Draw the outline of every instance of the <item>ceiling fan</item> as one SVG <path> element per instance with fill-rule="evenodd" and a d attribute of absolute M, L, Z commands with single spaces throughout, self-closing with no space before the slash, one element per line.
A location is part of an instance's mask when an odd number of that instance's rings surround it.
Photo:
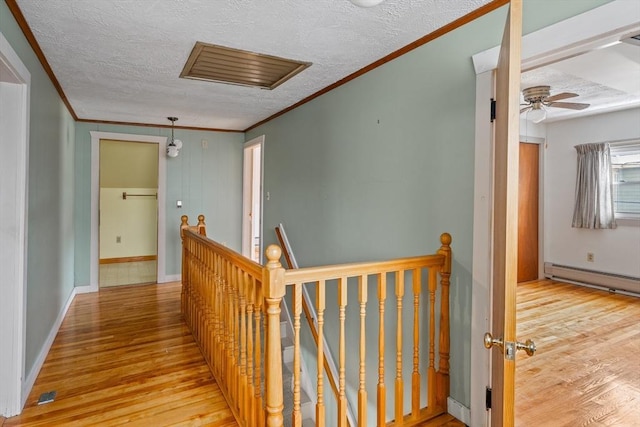
<path fill-rule="evenodd" d="M 578 94 L 566 92 L 561 93 L 550 96 L 550 86 L 544 85 L 542 86 L 536 86 L 527 88 L 522 91 L 524 99 L 526 102 L 525 107 L 520 110 L 520 113 L 531 111 L 526 117 L 535 123 L 539 123 L 546 118 L 546 111 L 545 107 L 553 107 L 577 110 L 582 110 L 590 106 L 591 104 L 566 102 L 556 102 L 565 99 L 579 96 Z"/>

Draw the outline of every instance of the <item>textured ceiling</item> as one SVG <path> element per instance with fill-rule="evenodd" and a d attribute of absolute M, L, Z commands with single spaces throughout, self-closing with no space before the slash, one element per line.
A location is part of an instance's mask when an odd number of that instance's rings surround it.
<path fill-rule="evenodd" d="M 489 2 L 489 0 L 387 0 L 376 7 L 362 8 L 344 0 L 16 0 L 78 119 L 168 125 L 167 116 L 179 116 L 176 126 L 242 130 L 288 107 Z M 548 111 L 548 121 L 640 105 L 640 47 L 622 43 L 607 49 L 601 49 L 551 65 L 523 73 L 522 88 L 538 85 L 551 85 L 551 94 L 567 91 L 578 93 L 580 97 L 565 100 L 592 104 L 582 112 L 553 108 Z M 196 41 L 215 44 L 308 62 L 313 65 L 275 89 L 268 90 L 178 78 Z"/>
<path fill-rule="evenodd" d="M 562 101 L 571 102 L 586 103 L 591 105 L 587 109 L 579 111 L 557 108 L 549 108 L 547 112 L 547 122 L 634 107 L 640 105 L 640 46 L 622 42 L 605 48 L 599 49 L 533 70 L 523 73 L 521 79 L 521 88 L 543 85 L 549 85 L 551 89 L 551 95 L 564 92 L 577 93 L 578 97 L 570 98 Z"/>
<path fill-rule="evenodd" d="M 242 130 L 286 108 L 385 56 L 489 2 L 489 0 L 389 0 L 372 8 L 361 8 L 346 0 L 51 0 L 45 1 L 17 0 L 17 3 L 77 116 L 81 119 L 167 125 L 166 116 L 179 116 L 179 126 Z M 273 90 L 267 90 L 183 79 L 179 75 L 196 41 L 215 44 L 313 63 L 311 67 Z"/>

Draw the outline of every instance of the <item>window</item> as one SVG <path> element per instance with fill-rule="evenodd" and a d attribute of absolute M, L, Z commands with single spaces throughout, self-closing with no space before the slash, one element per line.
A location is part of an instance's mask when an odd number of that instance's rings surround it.
<path fill-rule="evenodd" d="M 611 159 L 613 178 L 613 189 L 614 209 L 616 218 L 621 218 L 640 219 L 640 140 L 626 143 L 611 143 Z"/>

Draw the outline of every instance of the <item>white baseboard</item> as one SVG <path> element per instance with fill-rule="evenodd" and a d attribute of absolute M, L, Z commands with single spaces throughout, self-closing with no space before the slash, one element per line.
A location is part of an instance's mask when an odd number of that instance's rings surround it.
<path fill-rule="evenodd" d="M 470 420 L 471 418 L 470 413 L 470 409 L 466 407 L 454 399 L 448 396 L 447 403 L 447 407 L 448 413 L 466 425 L 470 425 Z"/>
<path fill-rule="evenodd" d="M 78 287 L 74 287 L 65 305 L 59 314 L 51 328 L 49 333 L 37 357 L 31 370 L 22 385 L 22 408 L 23 408 L 30 393 L 47 356 L 68 310 L 75 297 L 78 292 Z M 89 288 L 89 286 L 79 287 L 81 288 Z"/>
<path fill-rule="evenodd" d="M 97 285 L 85 285 L 83 286 L 77 286 L 74 288 L 76 296 L 78 294 L 90 293 L 97 292 L 99 291 L 99 286 Z"/>
<path fill-rule="evenodd" d="M 158 283 L 166 283 L 173 282 L 177 282 L 181 281 L 181 274 L 178 274 L 174 275 L 167 275 L 165 276 L 163 281 Z"/>

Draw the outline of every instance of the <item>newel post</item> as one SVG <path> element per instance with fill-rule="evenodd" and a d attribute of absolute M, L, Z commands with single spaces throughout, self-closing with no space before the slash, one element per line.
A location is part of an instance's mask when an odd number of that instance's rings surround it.
<path fill-rule="evenodd" d="M 184 238 L 184 230 L 189 228 L 188 221 L 188 216 L 186 215 L 182 215 L 181 218 L 180 232 L 180 236 L 183 241 Z"/>
<path fill-rule="evenodd" d="M 450 245 L 453 237 L 448 233 L 443 233 L 440 237 L 442 245 L 438 251 L 438 254 L 443 255 L 445 258 L 441 271 L 441 307 L 440 326 L 439 349 L 439 367 L 437 375 L 437 383 L 436 404 L 446 407 L 450 390 L 449 367 L 450 339 L 449 295 L 452 255 Z"/>
<path fill-rule="evenodd" d="M 265 359 L 266 392 L 266 425 L 270 427 L 281 427 L 284 421 L 282 412 L 284 408 L 283 397 L 280 322 L 280 304 L 285 294 L 284 271 L 279 261 L 282 253 L 281 248 L 276 245 L 270 245 L 266 251 L 267 262 L 266 267 L 263 271 L 263 292 L 267 319 Z"/>
<path fill-rule="evenodd" d="M 206 231 L 205 216 L 202 214 L 198 215 L 197 233 L 201 235 L 206 236 Z"/>

